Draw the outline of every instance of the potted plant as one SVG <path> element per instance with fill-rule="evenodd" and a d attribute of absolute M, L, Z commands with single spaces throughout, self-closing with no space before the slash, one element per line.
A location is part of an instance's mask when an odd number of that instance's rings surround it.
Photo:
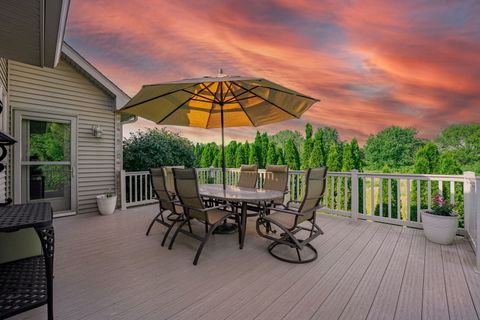
<path fill-rule="evenodd" d="M 458 216 L 454 210 L 454 205 L 445 200 L 443 200 L 441 194 L 436 194 L 433 203 L 431 210 L 422 210 L 422 221 L 425 235 L 428 240 L 440 244 L 451 244 L 455 237 L 458 224 Z"/>
<path fill-rule="evenodd" d="M 108 215 L 113 214 L 113 213 L 115 209 L 117 200 L 117 196 L 112 192 L 107 192 L 107 193 L 100 195 L 96 196 L 98 209 L 101 215 Z"/>

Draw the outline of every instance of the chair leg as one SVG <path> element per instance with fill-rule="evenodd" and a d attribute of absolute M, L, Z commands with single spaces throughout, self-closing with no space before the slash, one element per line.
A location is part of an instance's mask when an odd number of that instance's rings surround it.
<path fill-rule="evenodd" d="M 205 244 L 208 240 L 210 236 L 216 228 L 219 225 L 215 225 L 210 228 L 210 229 L 206 234 L 204 239 L 202 241 L 197 250 L 193 263 L 193 265 L 197 265 L 198 261 L 199 258 Z M 206 222 L 207 228 L 206 228 L 208 231 L 208 225 Z"/>
<path fill-rule="evenodd" d="M 160 214 L 159 212 L 151 222 L 147 230 L 146 235 L 147 236 L 148 236 L 150 232 L 152 227 L 153 227 L 153 225 L 157 219 L 162 213 L 161 211 Z"/>
<path fill-rule="evenodd" d="M 176 220 L 172 221 L 171 225 L 168 228 L 162 240 L 161 246 L 164 247 L 165 244 L 169 234 L 173 228 L 176 223 L 180 221 L 181 221 L 182 217 L 180 216 L 178 216 Z"/>
<path fill-rule="evenodd" d="M 187 223 L 188 217 L 185 218 L 185 219 L 176 230 L 170 242 L 168 249 L 171 250 L 174 242 L 177 236 L 183 226 Z"/>

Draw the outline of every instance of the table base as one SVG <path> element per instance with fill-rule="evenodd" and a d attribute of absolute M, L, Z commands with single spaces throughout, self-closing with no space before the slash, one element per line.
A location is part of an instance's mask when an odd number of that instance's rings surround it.
<path fill-rule="evenodd" d="M 236 224 L 230 223 L 225 223 L 219 226 L 218 226 L 214 232 L 216 234 L 232 234 L 238 231 L 238 227 Z"/>

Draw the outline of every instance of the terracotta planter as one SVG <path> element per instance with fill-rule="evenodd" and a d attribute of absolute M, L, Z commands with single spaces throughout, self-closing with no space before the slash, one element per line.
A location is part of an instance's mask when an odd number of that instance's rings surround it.
<path fill-rule="evenodd" d="M 117 196 L 116 195 L 109 197 L 105 195 L 98 195 L 97 198 L 97 203 L 98 209 L 101 215 L 108 215 L 113 214 L 114 210 L 115 210 L 117 200 Z"/>
<path fill-rule="evenodd" d="M 425 235 L 427 239 L 435 243 L 447 245 L 452 243 L 455 238 L 456 233 L 458 225 L 458 216 L 443 216 L 435 215 L 430 213 L 426 210 L 422 210 L 422 221 Z"/>

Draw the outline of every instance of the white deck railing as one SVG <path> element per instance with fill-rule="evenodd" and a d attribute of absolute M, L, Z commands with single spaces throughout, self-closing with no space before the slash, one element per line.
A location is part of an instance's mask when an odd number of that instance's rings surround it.
<path fill-rule="evenodd" d="M 327 178 L 327 186 L 324 197 L 325 212 L 347 216 L 356 219 L 365 219 L 399 225 L 422 228 L 420 209 L 430 209 L 434 194 L 438 192 L 443 193 L 445 199 L 453 203 L 464 218 L 459 227 L 459 233 L 469 238 L 476 252 L 480 242 L 477 238 L 480 227 L 480 219 L 476 216 L 480 209 L 480 178 L 475 177 L 474 172 L 466 172 L 462 175 L 389 174 L 377 173 L 366 173 L 354 171 L 350 172 L 329 172 Z M 121 200 L 122 208 L 152 203 L 156 201 L 151 185 L 149 171 L 133 172 L 121 172 Z M 289 192 L 286 198 L 293 200 L 301 200 L 304 184 L 304 171 L 293 171 L 289 172 Z M 222 183 L 222 173 L 220 168 L 199 168 L 197 171 L 200 183 Z M 226 182 L 230 185 L 237 184 L 239 177 L 239 169 L 230 169 L 226 170 Z M 265 176 L 265 170 L 259 170 L 258 187 L 262 187 Z M 480 267 L 480 255 L 477 255 L 479 265 Z"/>

